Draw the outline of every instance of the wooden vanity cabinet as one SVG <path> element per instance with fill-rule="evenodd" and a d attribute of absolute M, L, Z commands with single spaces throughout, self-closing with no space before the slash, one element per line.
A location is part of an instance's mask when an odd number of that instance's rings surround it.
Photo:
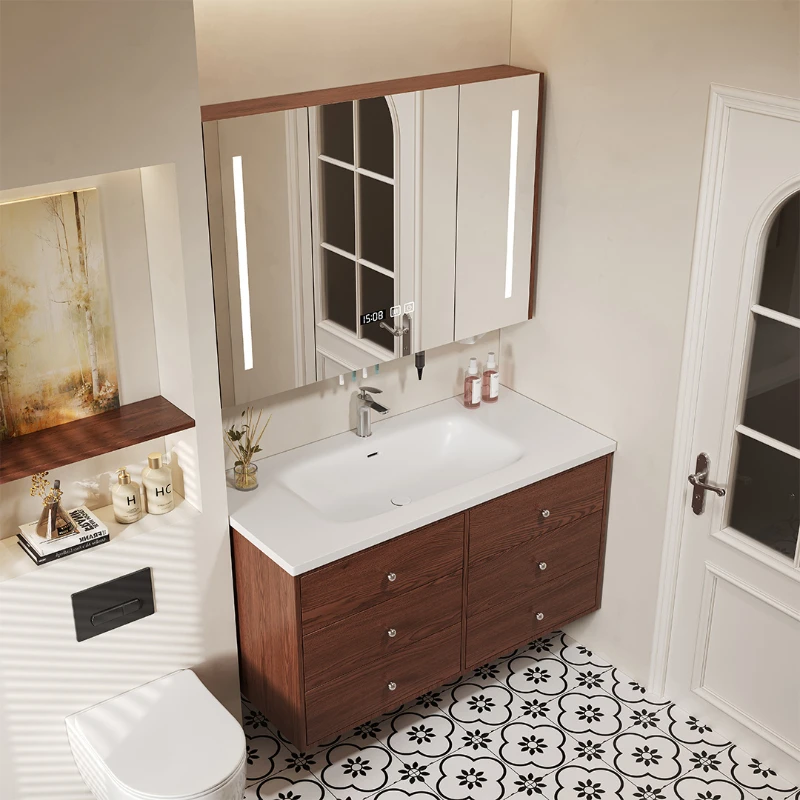
<path fill-rule="evenodd" d="M 349 729 L 510 650 L 598 608 L 600 604 L 612 455 L 605 456 L 299 576 L 290 576 L 241 534 L 232 532 L 242 691 L 301 750 Z"/>

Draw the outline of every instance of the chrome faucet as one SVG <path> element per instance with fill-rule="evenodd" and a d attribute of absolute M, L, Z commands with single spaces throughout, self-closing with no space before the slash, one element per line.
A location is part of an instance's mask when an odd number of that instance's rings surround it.
<path fill-rule="evenodd" d="M 362 387 L 359 391 L 357 397 L 357 420 L 356 435 L 362 438 L 371 436 L 371 409 L 382 415 L 388 413 L 389 409 L 379 403 L 373 399 L 369 392 L 376 393 L 382 393 L 382 390 L 371 387 Z"/>

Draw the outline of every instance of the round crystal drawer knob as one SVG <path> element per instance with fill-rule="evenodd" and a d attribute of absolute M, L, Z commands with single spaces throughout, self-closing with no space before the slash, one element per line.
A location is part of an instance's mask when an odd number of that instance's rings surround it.
<path fill-rule="evenodd" d="M 542 571 L 546 570 L 547 568 L 547 563 L 545 562 L 539 562 L 538 564 L 538 568 Z"/>
<path fill-rule="evenodd" d="M 389 572 L 391 573 L 388 573 L 387 577 L 390 582 L 394 582 L 395 581 L 397 577 L 395 573 L 393 572 Z"/>
<path fill-rule="evenodd" d="M 537 621 L 542 621 L 544 618 L 544 613 L 542 612 L 537 612 L 535 616 Z"/>
<path fill-rule="evenodd" d="M 397 633 L 396 629 L 392 628 L 387 631 L 389 637 L 392 638 L 396 637 Z"/>
<path fill-rule="evenodd" d="M 541 516 L 545 519 L 549 517 L 551 513 L 549 509 L 543 509 L 541 512 Z"/>
<path fill-rule="evenodd" d="M 397 684 L 393 681 L 388 682 L 388 687 L 389 691 L 395 691 L 397 687 Z"/>

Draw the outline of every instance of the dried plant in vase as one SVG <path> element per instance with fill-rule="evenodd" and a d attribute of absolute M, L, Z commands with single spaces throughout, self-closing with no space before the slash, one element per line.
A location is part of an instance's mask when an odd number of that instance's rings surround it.
<path fill-rule="evenodd" d="M 77 528 L 71 518 L 63 509 L 60 502 L 63 492 L 60 488 L 60 480 L 54 480 L 52 486 L 47 478 L 48 472 L 35 473 L 31 478 L 32 484 L 30 491 L 31 496 L 41 496 L 44 507 L 37 525 L 37 534 L 48 540 L 76 532 Z"/>
<path fill-rule="evenodd" d="M 271 419 L 271 414 L 261 427 L 262 410 L 254 420 L 254 409 L 249 407 L 241 413 L 242 421 L 240 425 L 234 425 L 229 429 L 225 431 L 225 442 L 235 457 L 234 472 L 234 487 L 239 490 L 245 491 L 254 490 L 258 486 L 257 475 L 257 465 L 252 463 L 253 456 L 262 450 L 259 443 Z"/>

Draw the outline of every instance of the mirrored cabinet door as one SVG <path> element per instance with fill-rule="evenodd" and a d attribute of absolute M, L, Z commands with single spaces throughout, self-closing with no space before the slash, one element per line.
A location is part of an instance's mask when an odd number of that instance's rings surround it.
<path fill-rule="evenodd" d="M 531 254 L 541 75 L 526 75 L 502 80 L 471 84 L 461 87 L 458 163 L 458 217 L 455 339 L 461 339 L 529 319 L 531 280 Z"/>

